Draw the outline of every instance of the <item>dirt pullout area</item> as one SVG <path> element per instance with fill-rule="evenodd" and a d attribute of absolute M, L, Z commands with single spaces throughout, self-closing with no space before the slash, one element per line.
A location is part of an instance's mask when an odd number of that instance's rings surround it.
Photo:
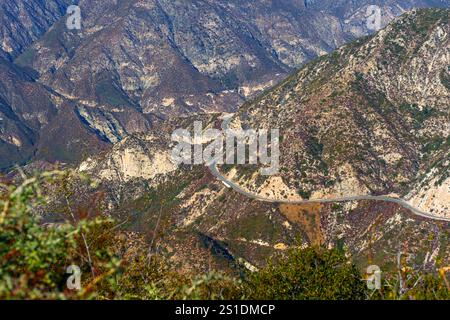
<path fill-rule="evenodd" d="M 311 245 L 320 245 L 324 244 L 324 237 L 322 228 L 321 223 L 321 212 L 323 205 L 321 204 L 309 204 L 295 205 L 281 204 L 280 209 L 281 213 L 288 219 L 290 223 L 298 224 L 302 230 L 304 230 L 307 236 L 310 241 Z"/>

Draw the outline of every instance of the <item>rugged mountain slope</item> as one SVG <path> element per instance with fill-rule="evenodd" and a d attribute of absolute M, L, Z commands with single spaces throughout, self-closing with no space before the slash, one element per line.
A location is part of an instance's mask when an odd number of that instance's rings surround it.
<path fill-rule="evenodd" d="M 11 59 L 16 57 L 35 41 L 39 39 L 50 27 L 66 13 L 66 8 L 73 2 L 68 0 L 53 0 L 49 1 L 39 0 L 0 0 L 0 56 Z"/>
<path fill-rule="evenodd" d="M 129 176 L 127 180 L 105 179 L 98 189 L 84 191 L 87 195 L 100 190 L 106 194 L 110 214 L 126 222 L 127 229 L 145 234 L 149 242 L 156 236 L 153 251 L 169 255 L 180 267 L 204 270 L 211 268 L 233 269 L 242 264 L 251 269 L 262 266 L 268 257 L 274 254 L 281 254 L 288 248 L 299 246 L 323 245 L 329 247 L 345 248 L 363 269 L 372 264 L 378 264 L 384 271 L 395 265 L 398 253 L 405 254 L 414 268 L 441 266 L 450 264 L 450 254 L 448 242 L 450 231 L 447 223 L 426 220 L 416 217 L 401 207 L 387 203 L 370 201 L 350 202 L 341 204 L 289 205 L 268 204 L 252 200 L 234 192 L 215 179 L 206 168 L 195 167 L 176 170 L 147 180 Z"/>
<path fill-rule="evenodd" d="M 449 24 L 450 10 L 428 10 L 409 13 L 373 37 L 360 40 L 308 65 L 285 81 L 281 85 L 242 108 L 233 125 L 248 128 L 280 128 L 283 140 L 281 144 L 281 176 L 286 187 L 298 198 L 329 198 L 345 195 L 387 195 L 392 193 L 409 198 L 423 209 L 442 215 L 449 215 L 449 162 L 450 124 L 449 111 L 450 93 L 447 80 L 450 75 L 450 28 Z M 256 181 L 265 181 L 253 175 L 253 190 L 261 186 Z M 275 183 L 272 188 L 280 188 Z"/>
<path fill-rule="evenodd" d="M 113 142 L 127 133 L 146 131 L 152 122 L 147 115 L 171 116 L 196 112 L 234 110 L 247 98 L 274 84 L 294 68 L 299 66 L 313 58 L 331 51 L 349 40 L 368 33 L 365 15 L 369 4 L 381 5 L 384 23 L 413 6 L 449 5 L 448 1 L 323 1 L 304 2 L 297 0 L 269 1 L 177 1 L 155 0 L 111 1 L 97 0 L 93 1 L 80 1 L 83 17 L 83 28 L 81 32 L 73 32 L 66 29 L 63 21 L 54 26 L 45 37 L 22 55 L 16 62 L 39 71 L 41 81 L 58 92 L 85 105 L 82 115 L 91 126 L 101 131 L 103 126 L 117 126 L 115 134 L 106 136 Z"/>
<path fill-rule="evenodd" d="M 293 69 L 315 57 L 326 53 L 352 39 L 368 33 L 365 14 L 368 5 L 379 5 L 382 11 L 382 25 L 413 6 L 449 6 L 448 0 L 356 1 L 306 1 L 294 0 L 272 1 L 183 1 L 129 0 L 107 1 L 101 0 L 79 1 L 82 12 L 82 31 L 68 30 L 63 16 L 70 1 L 62 0 L 44 1 L 40 0 L 18 1 L 0 0 L 0 56 L 30 71 L 31 77 L 50 89 L 48 94 L 58 94 L 76 108 L 65 117 L 61 112 L 53 125 L 67 130 L 58 130 L 58 135 L 70 141 L 77 141 L 78 137 L 75 131 L 65 125 L 74 121 L 80 132 L 90 133 L 88 147 L 70 143 L 57 145 L 57 150 L 44 145 L 54 138 L 36 128 L 27 132 L 35 147 L 11 145 L 6 139 L 2 142 L 7 151 L 2 158 L 3 168 L 28 159 L 35 152 L 35 159 L 51 159 L 64 161 L 80 159 L 80 149 L 92 154 L 101 147 L 103 143 L 93 143 L 99 140 L 115 143 L 134 132 L 146 132 L 161 119 L 186 114 L 215 111 L 234 110 L 244 101 L 276 83 Z M 15 108 L 10 104 L 19 119 L 26 119 L 19 108 Z M 11 96 L 22 95 L 10 86 L 8 90 Z M 17 128 L 7 134 L 23 135 Z M 34 108 L 35 101 L 27 101 L 28 108 Z M 36 101 L 36 108 L 40 109 L 44 101 Z M 30 125 L 25 122 L 21 122 L 22 129 Z"/>
<path fill-rule="evenodd" d="M 80 160 L 88 153 L 94 152 L 106 145 L 96 134 L 81 122 L 73 105 L 49 88 L 35 81 L 35 72 L 21 67 L 11 62 L 34 42 L 42 37 L 66 12 L 67 7 L 73 1 L 58 0 L 48 1 L 36 0 L 18 1 L 0 0 L 0 7 L 0 171 L 15 165 L 20 165 L 31 159 L 37 158 L 49 161 L 66 161 L 71 162 Z"/>
<path fill-rule="evenodd" d="M 232 125 L 247 128 L 281 128 L 281 175 L 267 178 L 258 176 L 258 168 L 253 166 L 221 167 L 222 172 L 249 190 L 269 198 L 325 198 L 340 195 L 397 193 L 405 197 L 414 195 L 420 189 L 429 202 L 421 208 L 437 215 L 448 216 L 449 102 L 448 74 L 449 56 L 449 10 L 421 10 L 408 13 L 375 35 L 353 43 L 304 67 L 277 87 L 244 106 L 235 116 Z M 173 146 L 169 138 L 175 128 L 188 128 L 195 117 L 178 124 L 174 121 L 151 134 L 137 135 L 123 141 L 110 152 L 85 162 L 80 169 L 99 178 L 101 186 L 108 196 L 109 212 L 128 221 L 128 227 L 153 237 L 160 213 L 164 227 L 157 229 L 159 249 L 170 254 L 175 261 L 183 261 L 193 267 L 207 267 L 211 253 L 219 264 L 247 261 L 247 267 L 260 266 L 268 255 L 296 245 L 306 246 L 314 244 L 343 247 L 363 266 L 375 263 L 388 269 L 394 263 L 399 252 L 410 255 L 411 263 L 417 267 L 449 264 L 449 223 L 423 219 L 395 204 L 378 201 L 365 201 L 327 204 L 291 205 L 263 203 L 238 194 L 221 183 L 204 166 L 164 167 L 154 159 L 168 159 Z M 222 121 L 216 114 L 201 118 L 205 127 L 218 127 Z M 435 193 L 434 188 L 440 189 L 444 196 Z"/>
<path fill-rule="evenodd" d="M 56 161 L 71 162 L 81 160 L 86 154 L 102 148 L 107 144 L 102 141 L 82 123 L 76 112 L 75 105 L 41 84 L 37 83 L 27 71 L 0 57 L 0 170 L 9 168 L 14 165 L 20 165 L 33 158 L 37 158 L 52 162 Z"/>
<path fill-rule="evenodd" d="M 23 71 L 4 59 L 0 58 L 0 89 L 0 149 L 2 155 L 0 159 L 0 167 L 8 166 L 14 163 L 20 163 L 24 157 L 29 157 L 32 153 L 32 146 L 35 142 L 35 131 L 32 129 L 40 126 L 39 121 L 46 121 L 52 111 L 53 107 L 49 97 L 44 90 L 32 84 L 30 77 L 26 75 Z M 29 103 L 36 97 L 40 97 L 40 103 L 35 105 L 32 110 Z M 28 126 L 19 118 L 18 114 L 23 115 L 23 118 L 27 118 L 31 121 Z M 10 104 L 14 101 L 14 109 Z"/>
<path fill-rule="evenodd" d="M 323 245 L 329 247 L 345 248 L 362 268 L 375 263 L 386 270 L 394 265 L 399 252 L 408 257 L 410 265 L 418 268 L 440 266 L 450 264 L 450 255 L 448 241 L 450 233 L 448 223 L 423 219 L 415 216 L 403 208 L 394 204 L 372 201 L 349 202 L 338 204 L 286 205 L 262 203 L 243 196 L 226 187 L 213 176 L 206 167 L 200 166 L 175 168 L 168 162 L 157 161 L 170 155 L 170 131 L 159 130 L 157 134 L 128 138 L 116 146 L 113 151 L 99 158 L 89 160 L 81 166 L 81 171 L 90 173 L 99 178 L 99 186 L 94 189 L 78 189 L 74 201 L 83 204 L 83 196 L 98 193 L 106 195 L 105 203 L 108 213 L 126 223 L 127 229 L 145 234 L 149 242 L 156 238 L 152 250 L 168 255 L 179 267 L 206 270 L 216 268 L 231 270 L 243 265 L 250 269 L 264 265 L 265 260 L 272 254 L 281 254 L 288 248 L 295 246 Z M 202 119 L 211 126 L 219 119 Z M 182 125 L 188 127 L 188 121 Z"/>

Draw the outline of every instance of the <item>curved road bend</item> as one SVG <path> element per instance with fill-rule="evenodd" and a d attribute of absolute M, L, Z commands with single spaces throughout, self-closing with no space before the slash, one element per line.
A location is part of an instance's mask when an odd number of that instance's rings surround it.
<path fill-rule="evenodd" d="M 450 222 L 450 218 L 440 217 L 431 214 L 414 207 L 404 200 L 399 198 L 394 198 L 386 196 L 372 196 L 368 195 L 364 196 L 352 196 L 330 199 L 300 200 L 276 200 L 263 197 L 249 192 L 245 190 L 237 184 L 223 176 L 218 169 L 216 162 L 208 166 L 212 174 L 219 180 L 229 186 L 235 191 L 249 198 L 259 201 L 268 203 L 289 204 L 300 204 L 323 203 L 346 202 L 350 201 L 367 200 L 383 201 L 388 202 L 395 203 L 409 210 L 417 216 L 437 221 L 443 221 Z M 228 116 L 223 119 L 222 128 L 224 130 L 228 129 L 228 125 L 232 116 Z"/>

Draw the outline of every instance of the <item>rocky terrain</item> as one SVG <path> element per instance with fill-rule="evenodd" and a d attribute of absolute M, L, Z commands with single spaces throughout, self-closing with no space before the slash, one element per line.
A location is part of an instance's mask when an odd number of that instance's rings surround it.
<path fill-rule="evenodd" d="M 102 149 L 104 143 L 117 143 L 125 137 L 136 132 L 146 132 L 159 122 L 175 116 L 222 111 L 235 111 L 239 105 L 275 84 L 296 68 L 316 57 L 328 53 L 347 42 L 375 31 L 367 28 L 367 9 L 369 5 L 379 5 L 381 12 L 381 26 L 413 7 L 449 7 L 448 0 L 357 1 L 343 0 L 302 1 L 298 0 L 268 1 L 207 1 L 124 0 L 108 1 L 100 0 L 78 1 L 82 14 L 82 30 L 67 30 L 65 13 L 70 1 L 61 0 L 43 1 L 39 0 L 23 1 L 1 0 L 0 23 L 1 57 L 26 73 L 29 80 L 71 106 L 70 113 L 58 112 L 54 125 L 60 128 L 71 122 L 90 136 L 84 148 L 73 148 L 78 138 L 70 129 L 64 134 L 67 144 L 54 149 L 41 139 L 49 139 L 41 126 L 30 131 L 33 142 L 22 141 L 24 135 L 15 126 L 28 127 L 32 126 L 13 101 L 3 98 L 16 116 L 14 121 L 3 115 L 3 123 L 8 122 L 8 136 L 14 135 L 15 144 L 9 137 L 2 140 L 2 154 L 14 152 L 16 157 L 2 160 L 1 170 L 18 163 L 37 160 L 73 162 Z M 19 97 L 22 93 L 9 87 L 9 94 Z M 49 131 L 57 129 L 47 125 Z"/>
<path fill-rule="evenodd" d="M 66 162 L 75 162 L 80 160 L 88 154 L 95 153 L 105 148 L 108 144 L 102 140 L 80 121 L 74 105 L 52 90 L 36 81 L 28 71 L 0 57 L 0 168 L 3 169 L 22 164 L 31 158 L 44 159 L 51 162 L 61 161 Z"/>
<path fill-rule="evenodd" d="M 279 176 L 261 177 L 257 166 L 221 166 L 221 172 L 251 192 L 272 199 L 320 199 L 346 195 L 389 195 L 402 198 L 438 217 L 449 217 L 449 86 L 449 31 L 450 10 L 432 10 L 411 11 L 374 35 L 358 40 L 306 65 L 276 87 L 244 105 L 231 121 L 231 127 L 254 128 L 281 128 L 281 167 Z M 449 224 L 445 222 L 418 217 L 399 205 L 380 201 L 355 201 L 294 205 L 260 202 L 237 193 L 216 179 L 206 166 L 175 167 L 161 159 L 169 159 L 172 148 L 171 134 L 175 128 L 189 128 L 193 119 L 202 120 L 205 128 L 218 128 L 222 122 L 220 113 L 166 123 L 152 133 L 134 135 L 99 157 L 92 157 L 81 165 L 80 170 L 99 178 L 100 189 L 105 191 L 110 214 L 126 219 L 129 229 L 142 232 L 151 239 L 156 235 L 159 243 L 152 249 L 167 253 L 174 261 L 190 268 L 231 267 L 243 265 L 250 269 L 259 267 L 270 254 L 281 253 L 288 247 L 318 245 L 345 248 L 362 267 L 374 263 L 389 269 L 399 253 L 406 254 L 415 267 L 443 266 L 449 263 Z"/>
<path fill-rule="evenodd" d="M 360 40 L 306 66 L 273 90 L 241 108 L 232 125 L 247 128 L 282 128 L 280 176 L 289 190 L 296 191 L 298 199 L 317 199 L 351 195 L 395 195 L 407 198 L 424 210 L 445 216 L 449 215 L 449 110 L 450 92 L 446 78 L 449 74 L 449 51 L 450 43 L 449 10 L 433 10 L 429 11 L 413 11 L 390 25 L 375 36 Z M 249 174 L 253 181 L 252 188 L 269 189 L 257 172 L 240 172 L 238 167 L 237 176 L 244 175 L 247 183 Z M 273 189 L 281 189 L 274 183 Z"/>
<path fill-rule="evenodd" d="M 0 56 L 11 60 L 15 58 L 32 44 L 43 36 L 52 26 L 52 25 L 66 14 L 66 8 L 73 2 L 66 0 L 54 0 L 50 1 L 34 0 L 18 0 L 14 1 L 6 0 L 1 0 L 0 5 Z"/>

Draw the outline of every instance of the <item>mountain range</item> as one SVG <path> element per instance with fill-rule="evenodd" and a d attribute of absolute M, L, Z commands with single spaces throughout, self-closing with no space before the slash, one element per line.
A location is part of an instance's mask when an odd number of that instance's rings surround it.
<path fill-rule="evenodd" d="M 368 29 L 366 14 L 369 5 L 379 5 L 381 12 L 381 26 L 413 7 L 449 7 L 448 0 L 411 1 L 306 1 L 294 0 L 272 1 L 172 1 L 154 0 L 114 1 L 92 0 L 75 2 L 81 7 L 82 30 L 69 30 L 66 26 L 66 11 L 71 1 L 23 1 L 1 0 L 0 27 L 2 65 L 9 70 L 0 80 L 3 89 L 1 115 L 1 153 L 10 155 L 0 159 L 0 168 L 6 169 L 16 164 L 36 160 L 74 162 L 120 141 L 129 134 L 149 131 L 156 123 L 166 121 L 168 117 L 223 111 L 235 111 L 244 102 L 274 85 L 297 68 L 314 58 L 330 52 L 347 42 L 375 31 Z M 26 101 L 26 93 L 7 85 L 11 77 L 19 79 L 31 91 L 41 91 L 51 99 L 37 120 L 37 113 L 28 113 L 20 104 L 34 105 Z M 77 130 L 63 130 L 67 123 L 73 123 Z M 60 132 L 52 135 L 51 144 L 47 139 L 47 132 Z"/>

